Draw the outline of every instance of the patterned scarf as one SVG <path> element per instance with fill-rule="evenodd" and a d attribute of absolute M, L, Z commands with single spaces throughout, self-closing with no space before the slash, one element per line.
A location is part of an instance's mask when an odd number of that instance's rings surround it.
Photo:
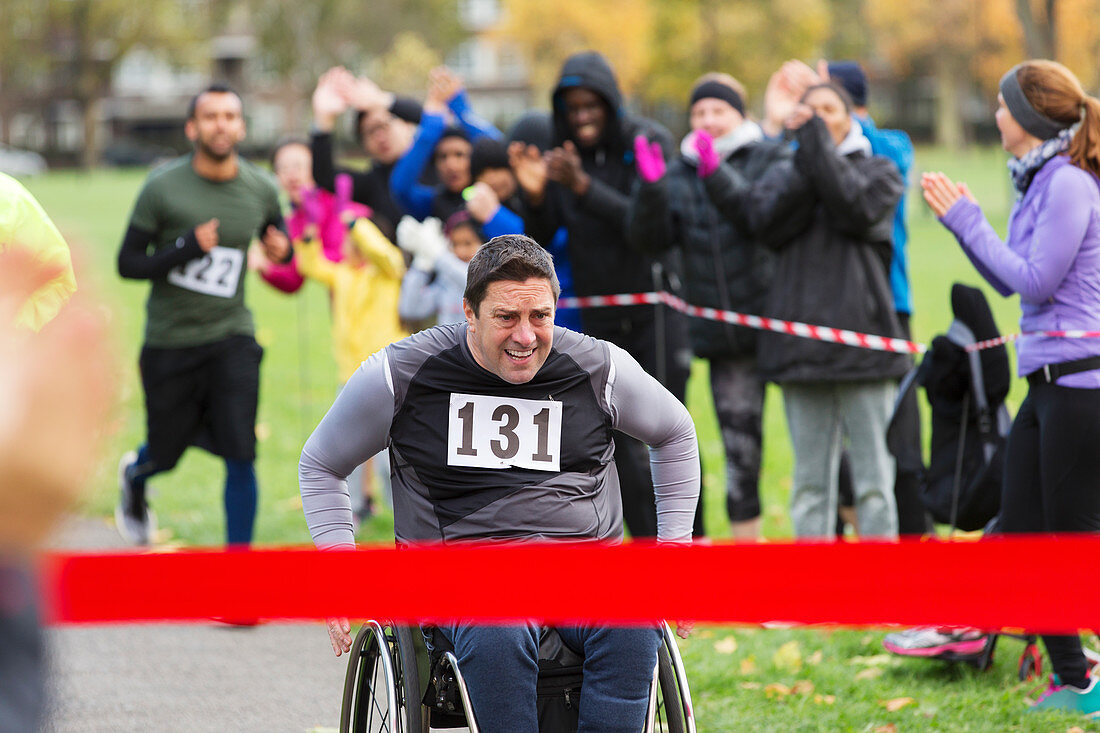
<path fill-rule="evenodd" d="M 1054 137 L 1047 139 L 1020 158 L 1013 158 L 1008 161 L 1008 167 L 1013 184 L 1017 191 L 1017 198 L 1022 197 L 1026 192 L 1035 175 L 1050 159 L 1068 150 L 1073 137 L 1080 125 L 1080 122 L 1067 129 L 1061 131 Z"/>

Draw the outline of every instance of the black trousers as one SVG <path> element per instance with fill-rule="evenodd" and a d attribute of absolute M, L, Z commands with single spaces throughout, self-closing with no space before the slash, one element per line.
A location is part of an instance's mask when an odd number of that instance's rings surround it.
<path fill-rule="evenodd" d="M 918 390 L 913 389 L 898 406 L 897 421 L 897 436 L 906 454 L 898 457 L 894 489 L 898 514 L 899 535 L 922 535 L 933 531 L 933 526 L 920 494 L 921 440 L 921 420 L 917 397 Z M 909 314 L 897 313 L 905 339 L 911 339 Z"/>
<path fill-rule="evenodd" d="M 687 316 L 664 306 L 628 306 L 586 310 L 582 312 L 584 333 L 614 343 L 635 358 L 646 372 L 658 379 L 681 402 L 685 402 L 687 381 L 690 374 L 692 353 L 688 337 Z M 632 538 L 657 537 L 657 523 L 654 494 L 647 447 L 636 439 L 619 432 L 614 432 L 615 456 L 622 500 L 624 521 Z M 702 495 L 696 511 L 694 535 L 702 535 Z"/>
<path fill-rule="evenodd" d="M 1071 532 L 1100 532 L 1100 389 L 1078 389 L 1049 385 L 1033 385 L 1013 422 L 1006 449 L 1006 467 L 1002 493 L 1001 527 L 1005 533 Z M 1083 687 L 1087 669 L 1079 636 L 1045 636 L 1044 641 L 1054 670 L 1065 683 Z M 1082 582 L 1087 582 L 1089 558 L 1070 558 L 1054 556 L 1049 561 L 1082 563 Z M 1043 587 L 1043 578 L 1035 578 L 1040 593 L 1061 594 L 1072 591 L 1065 588 Z"/>
<path fill-rule="evenodd" d="M 251 335 L 234 335 L 218 341 L 193 347 L 173 348 L 143 347 L 139 362 L 145 398 L 149 452 L 157 471 L 172 470 L 188 445 L 195 445 L 226 459 L 250 462 L 255 460 L 255 430 L 262 349 Z"/>

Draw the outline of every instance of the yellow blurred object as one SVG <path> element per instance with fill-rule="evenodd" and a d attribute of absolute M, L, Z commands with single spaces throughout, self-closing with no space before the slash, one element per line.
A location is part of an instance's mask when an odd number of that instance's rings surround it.
<path fill-rule="evenodd" d="M 26 250 L 40 266 L 51 272 L 51 276 L 32 292 L 16 313 L 16 324 L 36 331 L 56 316 L 61 307 L 77 289 L 68 246 L 49 217 L 32 195 L 15 179 L 0 172 L 0 252 L 17 248 Z"/>

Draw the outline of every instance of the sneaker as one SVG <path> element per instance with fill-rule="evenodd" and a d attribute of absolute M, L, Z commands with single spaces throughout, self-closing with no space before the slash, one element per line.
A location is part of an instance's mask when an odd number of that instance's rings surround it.
<path fill-rule="evenodd" d="M 358 533 L 360 527 L 375 515 L 374 504 L 373 499 L 369 497 L 364 497 L 362 506 L 353 510 L 352 522 L 353 526 L 353 532 Z"/>
<path fill-rule="evenodd" d="M 119 463 L 118 476 L 120 492 L 119 501 L 115 508 L 115 522 L 121 536 L 128 542 L 135 545 L 148 545 L 156 527 L 155 515 L 147 506 L 144 496 L 138 497 L 133 490 L 132 484 L 127 475 L 127 469 L 137 461 L 137 453 L 131 450 L 122 456 Z"/>
<path fill-rule="evenodd" d="M 926 627 L 913 628 L 889 634 L 884 637 L 883 644 L 888 651 L 899 655 L 925 657 L 954 656 L 967 656 L 981 653 L 987 642 L 987 635 L 976 629 L 961 627 Z"/>
<path fill-rule="evenodd" d="M 1050 684 L 1031 707 L 1028 712 L 1048 710 L 1056 710 L 1082 714 L 1090 718 L 1100 718 L 1100 688 L 1097 684 L 1098 678 L 1090 674 L 1088 687 L 1082 689 L 1067 685 L 1062 685 L 1057 675 L 1052 675 Z"/>

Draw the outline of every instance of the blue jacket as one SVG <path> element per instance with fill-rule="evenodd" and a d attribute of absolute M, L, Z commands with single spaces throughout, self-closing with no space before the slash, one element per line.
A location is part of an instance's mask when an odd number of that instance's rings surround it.
<path fill-rule="evenodd" d="M 909 137 L 904 131 L 888 129 L 878 129 L 871 118 L 857 118 L 865 135 L 870 141 L 873 154 L 883 156 L 889 159 L 896 165 L 905 185 L 901 198 L 895 210 L 893 221 L 893 254 L 890 270 L 890 283 L 896 312 L 907 314 L 912 313 L 912 301 L 908 272 L 906 247 L 908 238 L 905 214 L 906 210 L 906 193 L 909 182 L 909 173 L 914 160 L 914 149 Z"/>
<path fill-rule="evenodd" d="M 421 221 L 433 215 L 443 220 L 461 205 L 461 196 L 447 191 L 440 186 L 430 186 L 418 183 L 423 171 L 430 163 L 435 148 L 442 136 L 446 125 L 444 118 L 440 115 L 424 112 L 412 146 L 395 164 L 389 180 L 390 189 L 394 199 L 406 212 Z M 498 139 L 502 137 L 500 131 L 483 119 L 472 114 L 464 91 L 456 95 L 448 104 L 450 110 L 472 142 L 483 135 Z M 511 231 L 506 233 L 514 233 L 514 221 L 509 221 Z"/>

